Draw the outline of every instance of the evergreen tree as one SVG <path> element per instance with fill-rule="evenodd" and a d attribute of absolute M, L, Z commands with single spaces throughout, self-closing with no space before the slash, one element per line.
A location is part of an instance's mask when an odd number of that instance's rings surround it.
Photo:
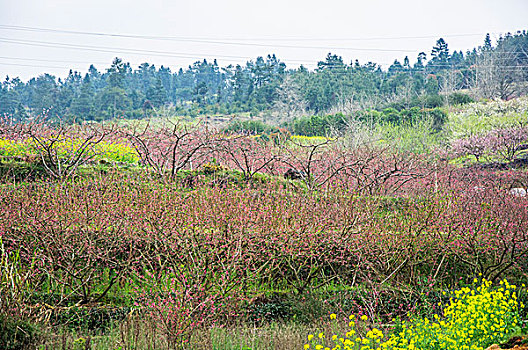
<path fill-rule="evenodd" d="M 129 111 L 131 106 L 131 101 L 128 97 L 124 89 L 117 87 L 111 87 L 109 86 L 102 91 L 98 97 L 99 110 L 101 114 L 108 116 L 108 118 L 114 118 L 118 116 L 122 115 Z"/>
<path fill-rule="evenodd" d="M 109 88 L 123 88 L 126 70 L 125 66 L 123 62 L 120 58 L 116 57 L 113 61 L 111 67 L 107 70 L 108 76 L 107 81 Z"/>
<path fill-rule="evenodd" d="M 29 101 L 28 107 L 31 109 L 32 113 L 38 115 L 45 112 L 50 116 L 57 116 L 59 113 L 58 107 L 59 87 L 55 78 L 55 77 L 46 73 L 46 74 L 41 75 L 35 79 L 31 79 L 28 83 L 29 91 Z"/>
<path fill-rule="evenodd" d="M 79 93 L 76 97 L 72 103 L 71 108 L 71 113 L 76 117 L 82 120 L 93 120 L 95 116 L 94 113 L 94 100 L 95 94 L 93 86 L 90 78 L 90 74 L 86 74 L 84 78 L 80 87 Z"/>
<path fill-rule="evenodd" d="M 420 52 L 417 57 L 417 62 L 415 63 L 414 68 L 416 70 L 423 70 L 426 59 L 426 55 L 424 52 Z"/>
<path fill-rule="evenodd" d="M 462 68 L 465 63 L 464 56 L 462 52 L 463 51 L 454 51 L 452 55 L 449 58 L 448 62 L 451 68 L 455 69 L 459 69 Z"/>
<path fill-rule="evenodd" d="M 408 56 L 405 56 L 403 63 L 403 67 L 405 71 L 410 71 L 410 62 Z"/>
<path fill-rule="evenodd" d="M 208 88 L 206 83 L 203 81 L 196 85 L 196 86 L 193 92 L 193 101 L 197 103 L 201 106 L 204 106 L 206 103 L 206 96 L 208 92 Z"/>
<path fill-rule="evenodd" d="M 492 50 L 492 45 L 490 35 L 488 32 L 485 37 L 483 50 L 485 51 L 489 51 Z"/>
<path fill-rule="evenodd" d="M 444 69 L 448 67 L 448 61 L 450 57 L 448 45 L 443 38 L 437 39 L 437 41 L 431 52 L 432 60 L 428 63 L 432 67 L 432 71 L 438 71 Z"/>
<path fill-rule="evenodd" d="M 392 74 L 398 73 L 403 71 L 403 67 L 401 63 L 396 59 L 393 64 L 389 67 L 388 71 L 391 75 Z"/>
<path fill-rule="evenodd" d="M 167 93 L 163 84 L 160 77 L 158 77 L 155 82 L 155 85 L 150 88 L 147 92 L 147 98 L 154 107 L 159 107 L 163 105 L 167 100 Z"/>
<path fill-rule="evenodd" d="M 129 109 L 132 104 L 124 88 L 124 84 L 127 68 L 121 59 L 116 57 L 113 61 L 111 66 L 107 71 L 107 85 L 103 91 L 99 94 L 100 112 L 107 115 L 111 118 L 113 118 L 124 113 L 129 110 Z"/>

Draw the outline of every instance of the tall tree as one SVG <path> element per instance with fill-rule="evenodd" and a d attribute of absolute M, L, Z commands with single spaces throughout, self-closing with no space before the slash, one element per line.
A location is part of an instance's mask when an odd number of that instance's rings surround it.
<path fill-rule="evenodd" d="M 127 68 L 121 59 L 116 57 L 113 61 L 111 66 L 107 71 L 108 74 L 107 79 L 107 85 L 106 87 L 99 96 L 100 109 L 101 113 L 108 115 L 108 117 L 113 118 L 128 111 L 131 105 L 131 101 L 128 97 L 124 87 L 125 76 L 127 72 Z"/>
<path fill-rule="evenodd" d="M 116 57 L 113 61 L 110 68 L 106 70 L 108 74 L 107 83 L 110 88 L 123 88 L 126 70 L 125 65 L 120 58 Z"/>
<path fill-rule="evenodd" d="M 154 86 L 151 87 L 147 92 L 147 98 L 154 107 L 159 107 L 163 105 L 167 100 L 167 93 L 163 84 L 160 77 L 158 77 L 155 82 Z"/>
<path fill-rule="evenodd" d="M 95 118 L 94 111 L 94 99 L 95 95 L 94 88 L 91 82 L 90 75 L 86 74 L 83 80 L 80 88 L 79 93 L 74 100 L 71 107 L 71 113 L 76 117 L 82 120 L 92 120 Z"/>
<path fill-rule="evenodd" d="M 432 71 L 437 71 L 448 68 L 448 61 L 450 56 L 449 52 L 448 45 L 443 38 L 437 39 L 436 45 L 432 48 L 431 55 L 432 58 L 428 65 L 432 68 Z"/>
<path fill-rule="evenodd" d="M 420 52 L 417 57 L 417 61 L 414 65 L 414 69 L 420 71 L 421 71 L 424 69 L 426 60 L 426 55 L 424 52 Z"/>

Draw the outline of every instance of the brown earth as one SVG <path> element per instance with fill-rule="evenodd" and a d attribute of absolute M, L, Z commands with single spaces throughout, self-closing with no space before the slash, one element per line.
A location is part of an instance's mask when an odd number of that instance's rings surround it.
<path fill-rule="evenodd" d="M 486 350 L 494 350 L 509 349 L 524 350 L 528 350 L 528 337 L 524 336 L 520 337 L 512 337 L 508 342 L 498 345 L 499 344 L 494 344 L 487 348 Z"/>

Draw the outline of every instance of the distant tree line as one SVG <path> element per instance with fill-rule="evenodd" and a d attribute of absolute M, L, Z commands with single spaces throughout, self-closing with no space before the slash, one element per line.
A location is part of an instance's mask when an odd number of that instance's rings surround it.
<path fill-rule="evenodd" d="M 175 72 L 164 66 L 157 67 L 147 62 L 135 67 L 116 57 L 109 68 L 100 73 L 92 64 L 84 76 L 73 70 L 64 80 L 45 73 L 24 83 L 18 78 L 7 77 L 0 85 L 0 115 L 7 114 L 20 119 L 43 113 L 51 117 L 59 117 L 74 120 L 103 120 L 121 116 L 128 118 L 140 118 L 150 115 L 158 108 L 166 106 L 183 115 L 250 113 L 256 115 L 264 111 L 292 119 L 307 114 L 331 114 L 375 107 L 382 108 L 409 109 L 413 107 L 434 108 L 449 103 L 461 103 L 469 101 L 467 94 L 460 94 L 460 90 L 469 90 L 477 97 L 507 99 L 527 92 L 528 72 L 528 32 L 524 31 L 502 36 L 494 47 L 488 34 L 482 46 L 466 52 L 450 51 L 444 39 L 438 39 L 429 56 L 422 51 L 412 66 L 407 56 L 401 62 L 397 59 L 386 71 L 373 61 L 361 65 L 358 60 L 347 64 L 340 56 L 330 53 L 312 71 L 305 68 L 290 69 L 273 54 L 239 65 L 219 66 L 216 61 L 198 61 L 188 67 Z"/>

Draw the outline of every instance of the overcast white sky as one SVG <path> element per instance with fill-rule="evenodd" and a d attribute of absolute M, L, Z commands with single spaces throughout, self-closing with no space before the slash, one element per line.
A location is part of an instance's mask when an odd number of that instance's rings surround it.
<path fill-rule="evenodd" d="M 220 65 L 243 63 L 249 59 L 274 53 L 291 68 L 302 65 L 312 68 L 330 52 L 340 54 L 347 63 L 357 58 L 362 63 L 372 60 L 386 67 L 396 59 L 402 60 L 407 54 L 413 63 L 418 53 L 422 50 L 429 55 L 432 47 L 440 36 L 445 38 L 451 50 L 466 50 L 482 44 L 485 33 L 490 32 L 494 39 L 502 33 L 528 29 L 528 0 L 350 0 L 346 1 L 282 0 L 200 0 L 190 1 L 149 0 L 0 0 L 0 78 L 19 76 L 23 81 L 46 72 L 61 77 L 66 76 L 70 68 L 85 73 L 91 62 L 100 70 L 107 68 L 115 56 L 121 57 L 135 68 L 142 62 L 168 66 L 174 71 L 199 59 L 217 58 Z M 42 30 L 41 29 L 157 37 L 148 39 L 101 35 L 85 35 Z M 158 37 L 173 37 L 169 41 Z"/>

